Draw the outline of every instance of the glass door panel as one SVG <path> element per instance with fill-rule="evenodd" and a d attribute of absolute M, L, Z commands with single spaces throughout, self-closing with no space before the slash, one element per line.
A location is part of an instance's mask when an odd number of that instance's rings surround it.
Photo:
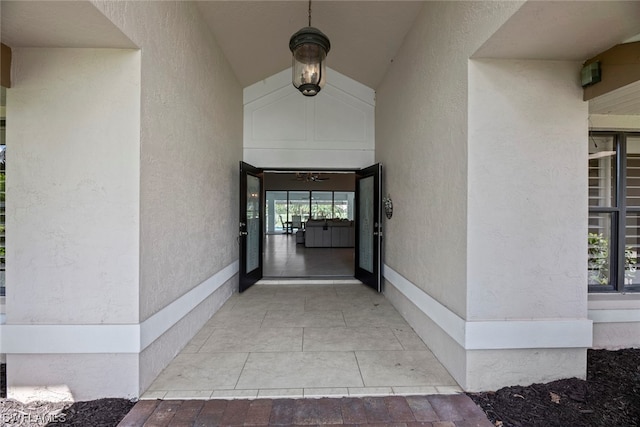
<path fill-rule="evenodd" d="M 382 169 L 380 163 L 359 171 L 356 178 L 355 211 L 356 222 L 355 261 L 355 274 L 356 278 L 379 292 L 382 291 L 381 275 L 382 271 L 382 241 L 381 210 L 381 179 Z"/>
<path fill-rule="evenodd" d="M 263 209 L 262 199 L 263 177 L 262 170 L 240 161 L 240 204 L 239 235 L 238 239 L 240 246 L 239 291 L 242 292 L 250 287 L 262 277 L 262 231 L 263 227 L 262 223 Z"/>

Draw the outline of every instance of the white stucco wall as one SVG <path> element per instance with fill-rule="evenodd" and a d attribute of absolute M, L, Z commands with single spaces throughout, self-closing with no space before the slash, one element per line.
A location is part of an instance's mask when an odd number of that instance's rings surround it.
<path fill-rule="evenodd" d="M 426 2 L 376 93 L 376 159 L 385 165 L 385 190 L 394 200 L 394 217 L 386 222 L 385 263 L 418 287 L 463 318 L 466 312 L 467 146 L 467 64 L 469 56 L 519 7 L 518 3 L 494 2 Z"/>
<path fill-rule="evenodd" d="M 587 160 L 588 104 L 582 101 L 582 90 L 577 81 L 581 64 L 577 62 L 504 60 L 476 60 L 469 63 L 469 111 L 467 323 L 469 329 L 477 323 L 491 325 L 483 331 L 473 331 L 487 348 L 468 351 L 465 388 L 470 391 L 495 389 L 508 385 L 524 385 L 570 377 L 584 378 L 586 374 L 586 348 L 591 346 L 592 336 L 591 322 L 587 317 L 587 270 L 586 266 L 587 184 L 585 177 Z M 503 348 L 488 348 L 496 335 L 510 338 Z M 526 337 L 521 346 L 517 344 L 517 336 Z"/>
<path fill-rule="evenodd" d="M 144 321 L 186 293 L 233 266 L 239 256 L 236 242 L 238 210 L 238 162 L 242 157 L 242 89 L 222 52 L 194 5 L 189 2 L 125 2 L 95 1 L 96 5 L 142 49 L 141 144 L 140 169 L 140 322 Z M 173 318 L 182 333 L 167 331 L 167 335 L 141 354 L 140 381 L 142 391 L 177 353 L 197 330 L 229 296 L 229 292 L 216 292 L 212 298 L 207 297 L 202 304 L 209 308 L 205 316 L 196 309 L 183 318 Z M 237 289 L 237 277 L 233 277 L 229 289 Z"/>
<path fill-rule="evenodd" d="M 587 302 L 586 236 L 587 222 L 587 183 L 585 177 L 588 105 L 581 99 L 582 91 L 576 79 L 580 69 L 580 63 L 545 61 L 503 61 L 477 60 L 469 63 L 470 94 L 469 98 L 468 240 L 468 299 L 467 320 L 506 319 L 577 319 L 586 318 Z"/>
<path fill-rule="evenodd" d="M 128 323 L 137 320 L 138 234 L 139 194 L 135 185 L 139 176 L 139 78 L 140 56 L 138 51 L 75 49 L 13 49 L 13 88 L 8 91 L 7 140 L 12 161 L 7 163 L 7 243 L 7 323 L 49 324 Z"/>
<path fill-rule="evenodd" d="M 7 142 L 8 146 L 7 181 L 7 320 L 5 328 L 25 327 L 18 334 L 22 343 L 37 343 L 41 339 L 34 325 L 55 325 L 50 331 L 55 335 L 57 325 L 113 325 L 135 323 L 138 319 L 138 277 L 139 199 L 140 55 L 139 51 L 100 49 L 53 49 L 19 48 L 13 50 L 13 86 L 7 93 Z M 31 385 L 36 381 L 65 380 L 73 392 L 88 382 L 103 383 L 102 396 L 125 395 L 135 390 L 137 380 L 123 391 L 104 369 L 81 380 L 85 368 L 76 365 L 76 358 L 57 356 L 9 354 L 8 383 L 10 388 Z M 115 372 L 129 373 L 137 370 L 137 358 L 95 354 L 91 359 L 109 364 Z M 77 371 L 78 375 L 61 376 L 51 372 L 53 366 L 60 373 Z M 5 349 L 12 353 L 16 347 Z"/>
<path fill-rule="evenodd" d="M 587 319 L 585 275 L 586 183 L 583 172 L 586 156 L 587 109 L 575 77 L 580 64 L 559 62 L 469 61 L 474 52 L 521 5 L 517 3 L 427 3 L 377 93 L 376 132 L 376 158 L 386 165 L 386 190 L 394 202 L 394 218 L 385 222 L 385 264 L 386 294 L 465 389 L 476 390 L 516 383 L 585 374 L 586 348 L 591 344 L 591 322 Z"/>
<path fill-rule="evenodd" d="M 188 2 L 127 2 L 95 1 L 96 5 L 129 37 L 142 49 L 141 175 L 140 186 L 141 208 L 141 235 L 140 316 L 144 319 L 234 261 L 238 256 L 236 243 L 238 198 L 237 167 L 242 155 L 242 89 L 223 54 L 195 6 Z"/>
<path fill-rule="evenodd" d="M 466 290 L 467 180 L 467 58 L 519 7 L 520 3 L 494 2 L 426 2 L 376 93 L 376 160 L 384 164 L 384 193 L 390 195 L 394 203 L 393 219 L 384 221 L 385 237 L 385 293 L 456 379 L 462 383 L 466 374 L 466 355 L 464 349 L 464 322 L 467 306 Z"/>

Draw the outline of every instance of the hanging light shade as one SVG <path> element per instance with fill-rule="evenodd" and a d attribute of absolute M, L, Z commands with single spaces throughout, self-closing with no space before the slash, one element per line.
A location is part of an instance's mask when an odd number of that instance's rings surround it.
<path fill-rule="evenodd" d="M 318 29 L 311 26 L 311 2 L 309 2 L 309 26 L 302 28 L 290 37 L 289 47 L 292 53 L 293 61 L 292 67 L 293 71 L 293 84 L 304 96 L 314 96 L 324 87 L 326 80 L 326 67 L 325 63 L 326 57 L 330 49 L 330 42 L 327 36 Z"/>

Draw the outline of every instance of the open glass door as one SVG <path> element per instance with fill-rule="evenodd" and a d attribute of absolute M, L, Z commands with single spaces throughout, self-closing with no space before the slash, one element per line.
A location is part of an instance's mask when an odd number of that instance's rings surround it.
<path fill-rule="evenodd" d="M 262 278 L 263 270 L 263 259 L 262 254 L 263 238 L 262 222 L 263 212 L 263 171 L 244 162 L 240 162 L 240 204 L 239 227 L 240 265 L 239 272 L 239 292 L 243 292 Z"/>
<path fill-rule="evenodd" d="M 381 164 L 375 164 L 356 173 L 356 228 L 355 251 L 355 278 L 381 293 L 381 241 L 382 237 L 381 214 L 381 180 L 382 168 Z"/>

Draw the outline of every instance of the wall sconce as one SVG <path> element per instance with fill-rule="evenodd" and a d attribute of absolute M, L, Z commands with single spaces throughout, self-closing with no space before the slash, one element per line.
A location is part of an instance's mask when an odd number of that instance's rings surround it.
<path fill-rule="evenodd" d="M 387 196 L 383 198 L 383 205 L 385 212 L 385 214 L 388 219 L 392 219 L 391 218 L 393 214 L 393 203 L 391 198 L 388 194 Z"/>
<path fill-rule="evenodd" d="M 303 28 L 291 36 L 289 46 L 292 53 L 293 63 L 292 67 L 293 71 L 293 84 L 304 96 L 314 96 L 324 87 L 326 80 L 326 66 L 325 61 L 330 48 L 330 42 L 327 36 L 318 29 L 311 26 L 311 0 L 309 2 L 309 26 Z"/>

